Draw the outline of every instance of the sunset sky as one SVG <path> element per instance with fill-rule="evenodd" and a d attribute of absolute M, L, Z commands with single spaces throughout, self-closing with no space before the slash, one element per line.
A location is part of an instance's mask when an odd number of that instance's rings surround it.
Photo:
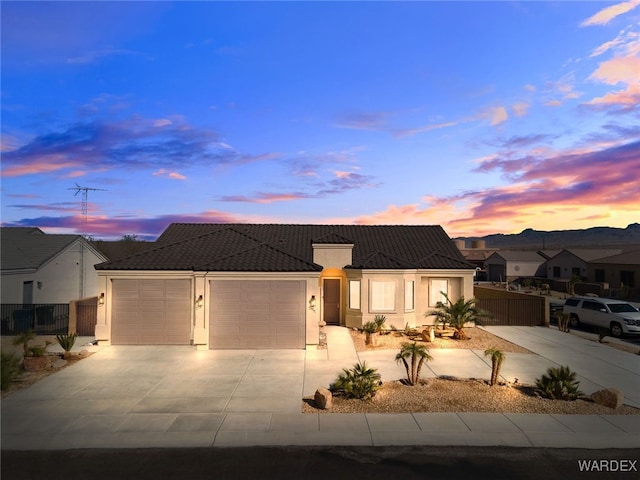
<path fill-rule="evenodd" d="M 1 219 L 4 226 L 38 226 L 48 233 L 86 233 L 101 239 L 117 239 L 126 234 L 153 240 L 170 222 L 216 222 L 382 224 L 441 224 L 451 237 L 539 230 L 576 229 L 597 226 L 623 227 L 640 220 L 640 0 L 617 2 L 538 1 L 452 2 L 2 2 L 1 113 Z M 74 196 L 75 185 L 103 190 L 89 191 L 86 228 L 81 211 L 82 194 Z"/>

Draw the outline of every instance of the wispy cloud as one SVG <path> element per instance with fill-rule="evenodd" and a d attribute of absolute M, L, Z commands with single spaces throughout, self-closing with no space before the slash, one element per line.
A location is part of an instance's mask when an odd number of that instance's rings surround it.
<path fill-rule="evenodd" d="M 599 11 L 595 14 L 581 23 L 581 26 L 605 25 L 618 16 L 628 12 L 640 5 L 640 0 L 631 0 L 619 3 L 605 8 Z"/>
<path fill-rule="evenodd" d="M 87 52 L 85 54 L 78 56 L 70 57 L 66 59 L 66 64 L 87 64 L 94 63 L 106 57 L 115 56 L 131 56 L 144 58 L 148 60 L 153 60 L 153 58 L 143 53 L 130 50 L 113 48 L 104 48 L 106 49 L 95 50 Z"/>
<path fill-rule="evenodd" d="M 613 212 L 636 212 L 640 215 L 640 191 L 637 187 L 640 183 L 640 140 L 619 144 L 597 150 L 557 152 L 544 157 L 528 156 L 512 160 L 504 160 L 497 157 L 485 160 L 481 169 L 502 171 L 514 180 L 511 184 L 487 189 L 466 191 L 456 195 L 440 197 L 427 196 L 419 203 L 403 205 L 390 205 L 384 211 L 351 219 L 354 223 L 371 224 L 382 223 L 401 224 L 431 223 L 444 225 L 449 233 L 454 235 L 492 233 L 496 231 L 514 231 L 518 225 L 527 225 L 535 218 L 540 225 L 540 216 L 544 212 L 544 223 L 562 228 L 568 216 L 573 220 L 582 219 L 585 223 Z"/>
<path fill-rule="evenodd" d="M 186 166 L 236 165 L 281 158 L 278 153 L 248 154 L 220 146 L 218 133 L 209 129 L 194 127 L 179 119 L 146 119 L 135 116 L 124 120 L 112 121 L 106 120 L 74 123 L 65 129 L 36 136 L 24 144 L 4 153 L 1 176 L 11 177 L 68 170 L 107 170 L 122 167 L 129 169 L 150 169 L 173 172 Z"/>
<path fill-rule="evenodd" d="M 167 169 L 161 169 L 157 171 L 152 173 L 153 176 L 157 176 L 164 177 L 171 179 L 180 180 L 185 180 L 188 178 L 187 177 L 179 173 L 166 170 Z"/>

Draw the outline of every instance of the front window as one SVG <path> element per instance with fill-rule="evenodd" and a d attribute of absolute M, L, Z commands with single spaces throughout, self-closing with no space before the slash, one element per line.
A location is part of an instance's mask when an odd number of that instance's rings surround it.
<path fill-rule="evenodd" d="M 405 311 L 411 311 L 415 309 L 415 300 L 414 302 L 415 294 L 415 281 L 406 281 L 405 284 Z"/>
<path fill-rule="evenodd" d="M 360 301 L 361 295 L 361 285 L 359 280 L 349 280 L 349 309 L 359 310 L 361 307 Z"/>
<path fill-rule="evenodd" d="M 429 300 L 429 307 L 435 307 L 438 302 L 446 303 L 446 299 L 445 297 L 448 293 L 448 281 L 445 279 L 430 279 Z"/>
<path fill-rule="evenodd" d="M 396 284 L 392 281 L 371 281 L 370 286 L 370 301 L 371 311 L 390 312 L 395 310 L 395 290 Z"/>

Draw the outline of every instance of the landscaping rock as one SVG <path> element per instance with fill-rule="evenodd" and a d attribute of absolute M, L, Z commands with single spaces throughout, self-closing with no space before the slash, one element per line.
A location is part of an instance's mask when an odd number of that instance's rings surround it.
<path fill-rule="evenodd" d="M 52 367 L 56 369 L 64 367 L 68 362 L 67 360 L 62 359 L 58 359 L 53 363 Z"/>
<path fill-rule="evenodd" d="M 316 390 L 314 397 L 314 402 L 317 408 L 322 409 L 331 409 L 332 405 L 332 394 L 327 388 L 321 387 Z"/>
<path fill-rule="evenodd" d="M 591 395 L 592 399 L 594 403 L 608 407 L 614 409 L 616 409 L 623 405 L 624 400 L 624 396 L 622 391 L 616 388 L 608 388 L 596 392 Z"/>

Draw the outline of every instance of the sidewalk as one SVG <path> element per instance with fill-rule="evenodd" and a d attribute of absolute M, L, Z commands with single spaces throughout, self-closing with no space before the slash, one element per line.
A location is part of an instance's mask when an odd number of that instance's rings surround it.
<path fill-rule="evenodd" d="M 287 351 L 219 351 L 195 352 L 190 348 L 109 347 L 30 388 L 2 400 L 2 450 L 47 450 L 101 448 L 296 446 L 404 446 L 408 445 L 549 447 L 556 448 L 640 448 L 640 415 L 627 416 L 603 415 L 598 416 L 471 413 L 364 414 L 300 414 L 301 396 L 312 395 L 318 386 L 328 386 L 340 370 L 362 360 L 379 369 L 384 380 L 403 378 L 404 372 L 393 361 L 394 352 L 384 351 L 356 353 L 346 328 L 327 327 L 327 350 Z M 510 381 L 515 374 L 523 383 L 549 366 L 565 360 L 596 388 L 602 380 L 608 386 L 613 382 L 638 381 L 637 363 L 626 364 L 622 357 L 613 360 L 581 339 L 561 334 L 554 330 L 523 327 L 491 327 L 490 331 L 529 348 L 538 349 L 543 355 L 511 354 L 503 375 Z M 486 377 L 490 369 L 481 353 L 462 350 L 434 350 L 434 359 L 425 375 L 448 375 Z M 576 362 L 590 355 L 602 363 L 594 378 Z M 559 337 L 564 343 L 562 348 L 553 348 Z M 601 379 L 606 370 L 610 377 Z"/>

